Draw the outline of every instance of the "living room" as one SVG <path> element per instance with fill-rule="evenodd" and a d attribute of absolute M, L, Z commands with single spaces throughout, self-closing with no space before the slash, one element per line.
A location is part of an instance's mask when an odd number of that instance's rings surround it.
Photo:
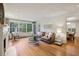
<path fill-rule="evenodd" d="M 2 55 L 7 55 L 5 56 L 13 55 L 17 56 L 32 55 L 53 55 L 51 56 L 60 55 L 79 55 L 77 52 L 72 53 L 72 52 L 69 51 L 71 50 L 67 50 L 65 49 L 69 49 L 73 48 L 75 50 L 73 51 L 78 51 L 78 49 L 77 48 L 79 48 L 79 47 L 76 48 L 74 48 L 69 44 L 75 44 L 70 42 L 71 40 L 72 42 L 72 37 L 79 37 L 78 36 L 78 32 L 79 34 L 78 29 L 79 31 L 78 26 L 79 22 L 78 24 L 79 19 L 78 21 L 79 11 L 78 13 L 79 8 L 76 6 L 79 4 L 59 4 L 55 3 L 55 4 L 50 3 L 49 5 L 49 3 L 43 4 L 44 3 L 39 4 L 38 2 L 38 4 L 34 4 L 30 3 L 29 4 L 25 3 L 26 4 L 18 3 L 20 4 L 14 3 L 10 3 L 12 4 L 6 3 L 2 4 L 4 5 L 4 15 L 5 20 L 3 21 L 4 23 L 5 24 L 1 25 L 0 29 L 0 33 L 3 33 L 1 34 L 0 35 L 0 39 L 4 39 L 0 42 L 4 42 L 0 45 L 2 48 L 2 51 L 0 53 Z M 74 31 L 75 33 L 75 35 L 74 36 L 72 35 L 73 36 L 68 36 L 69 40 L 70 40 L 68 44 L 67 36 L 67 32 L 72 32 Z M 73 28 L 77 28 L 74 30 L 72 31 Z M 73 25 L 74 22 L 77 25 Z M 38 53 L 37 51 L 38 49 L 39 51 Z M 6 47 L 3 48 L 3 46 L 4 46 Z M 6 42 L 5 44 L 3 43 Z M 72 47 L 70 48 L 67 47 Z M 50 52 L 49 50 L 50 48 Z M 34 50 L 35 52 L 33 52 Z M 37 53 L 35 53 L 36 51 Z M 73 10 L 70 10 L 71 9 Z M 77 46 L 77 43 L 76 44 Z M 15 48 L 16 47 L 18 48 Z M 15 52 L 12 52 L 13 51 Z M 32 52 L 29 52 L 30 51 Z M 56 52 L 53 52 L 54 51 Z"/>

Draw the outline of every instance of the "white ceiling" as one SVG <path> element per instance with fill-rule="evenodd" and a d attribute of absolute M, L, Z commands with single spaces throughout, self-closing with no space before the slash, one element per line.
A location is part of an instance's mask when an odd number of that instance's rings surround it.
<path fill-rule="evenodd" d="M 47 4 L 49 3 L 42 3 L 44 4 L 40 3 L 42 4 L 38 3 L 37 4 L 29 3 L 5 3 L 4 5 L 5 13 L 5 17 L 17 19 L 24 20 L 34 21 L 41 20 L 46 20 L 47 19 L 52 20 L 58 17 L 60 17 L 62 19 L 65 17 L 74 17 L 74 16 L 78 18 L 79 14 L 79 7 L 76 5 L 79 5 L 79 4 L 65 4 L 51 3 Z"/>

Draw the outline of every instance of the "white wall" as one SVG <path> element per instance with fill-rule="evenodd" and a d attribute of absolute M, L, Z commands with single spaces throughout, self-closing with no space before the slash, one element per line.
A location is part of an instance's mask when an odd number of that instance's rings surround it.
<path fill-rule="evenodd" d="M 52 23 L 51 21 L 47 19 L 48 20 L 44 19 L 46 20 L 42 19 L 44 20 L 39 20 L 36 22 L 40 24 L 40 31 L 44 31 L 48 32 L 53 31 L 51 32 L 56 32 L 56 27 L 57 27 L 54 23 L 53 25 L 53 21 Z M 51 27 L 48 27 L 49 26 Z"/>
<path fill-rule="evenodd" d="M 76 27 L 76 34 L 75 34 L 78 38 L 79 36 L 79 21 L 77 21 L 76 23 L 75 21 Z"/>
<path fill-rule="evenodd" d="M 48 18 L 46 19 L 47 18 L 43 19 L 45 18 L 39 20 L 38 22 L 40 23 L 41 27 L 41 31 L 49 32 L 49 31 L 57 33 L 57 29 L 61 28 L 62 32 L 64 35 L 64 37 L 63 42 L 66 43 L 67 42 L 66 39 L 66 17 L 61 16 L 57 16 L 57 17 L 49 19 Z M 44 25 L 50 25 L 51 24 L 52 25 L 51 28 L 46 28 L 48 29 L 44 28 Z"/>

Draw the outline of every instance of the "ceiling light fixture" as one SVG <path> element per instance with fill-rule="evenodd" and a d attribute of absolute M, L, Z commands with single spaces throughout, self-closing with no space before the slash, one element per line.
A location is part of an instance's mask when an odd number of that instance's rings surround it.
<path fill-rule="evenodd" d="M 68 21 L 72 21 L 77 19 L 77 17 L 71 17 L 67 18 Z"/>
<path fill-rule="evenodd" d="M 72 23 L 68 22 L 67 21 L 67 25 L 70 25 Z"/>

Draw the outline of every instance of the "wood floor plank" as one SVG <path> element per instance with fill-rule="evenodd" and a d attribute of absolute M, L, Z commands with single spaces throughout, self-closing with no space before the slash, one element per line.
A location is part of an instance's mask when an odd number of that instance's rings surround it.
<path fill-rule="evenodd" d="M 39 44 L 40 42 L 39 46 L 34 45 L 30 43 L 29 44 L 28 38 L 23 38 L 21 39 L 17 39 L 17 41 L 10 41 L 11 46 L 10 44 L 11 48 L 13 46 L 15 46 L 16 51 L 18 56 L 74 56 L 72 55 L 77 56 L 79 56 L 79 40 L 77 37 L 76 40 L 73 42 L 68 42 L 67 44 L 60 46 L 58 46 L 54 44 L 48 44 L 44 42 L 40 41 Z"/>

